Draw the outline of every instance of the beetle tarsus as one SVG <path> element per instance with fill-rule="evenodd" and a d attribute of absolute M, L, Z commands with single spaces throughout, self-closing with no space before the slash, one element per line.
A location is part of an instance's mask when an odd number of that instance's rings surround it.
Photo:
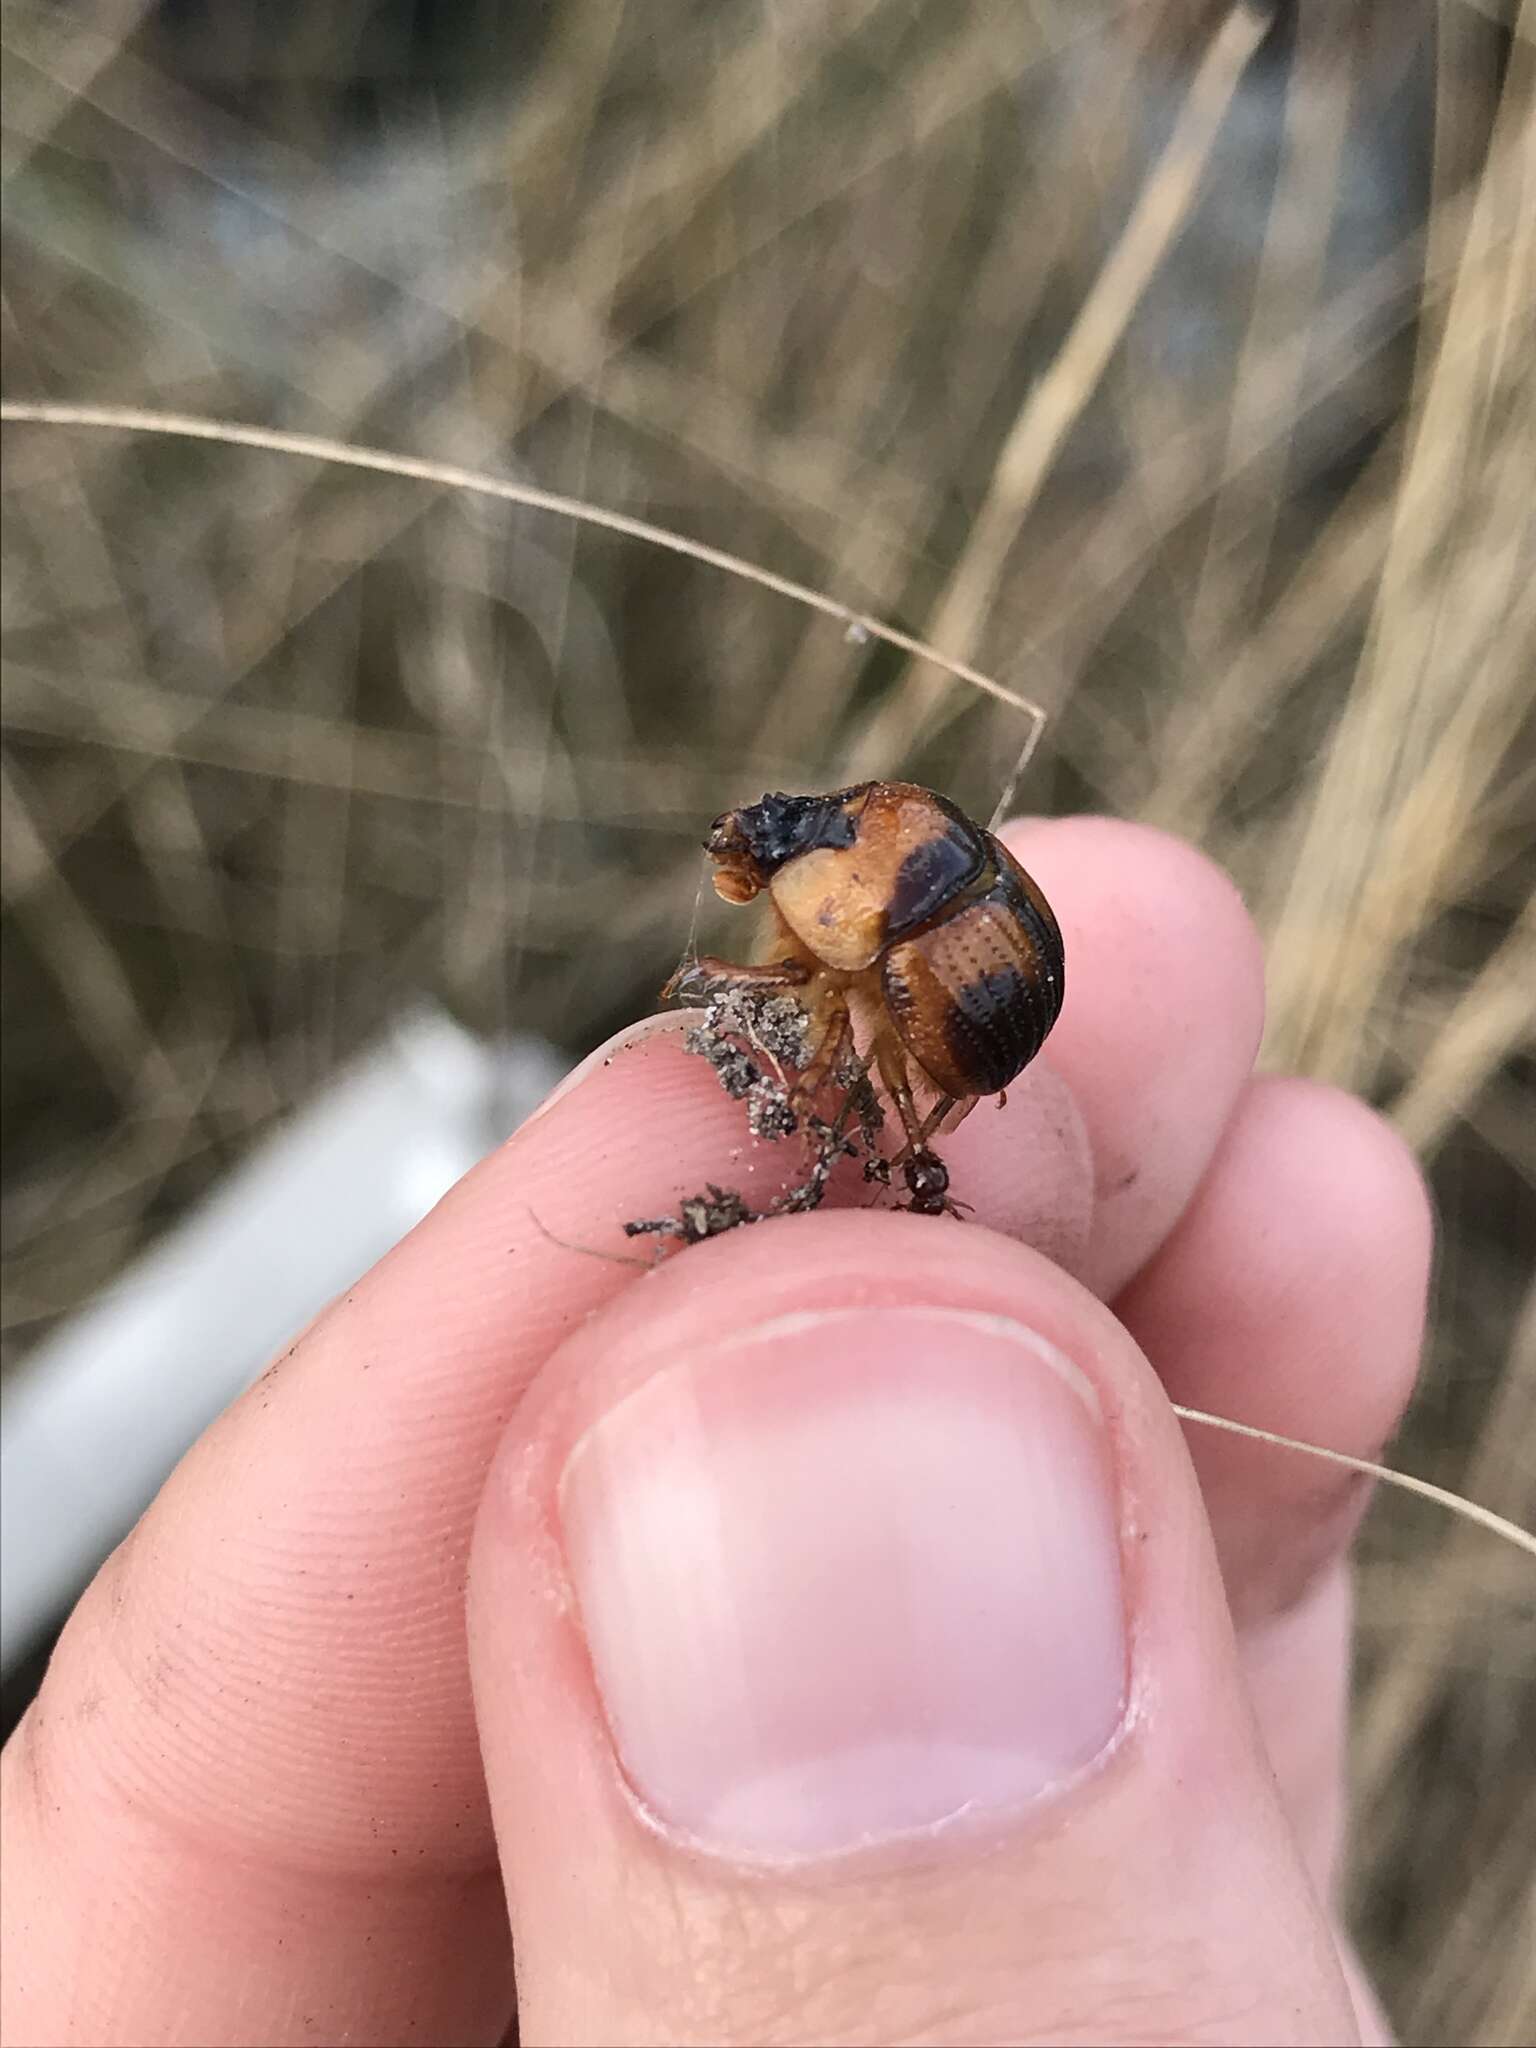
<path fill-rule="evenodd" d="M 946 1214 L 958 1217 L 965 1205 L 958 1204 L 949 1196 L 950 1178 L 947 1166 L 936 1154 L 924 1148 L 912 1151 L 903 1162 L 903 1173 L 910 1199 L 904 1206 L 912 1213 L 932 1215 Z"/>

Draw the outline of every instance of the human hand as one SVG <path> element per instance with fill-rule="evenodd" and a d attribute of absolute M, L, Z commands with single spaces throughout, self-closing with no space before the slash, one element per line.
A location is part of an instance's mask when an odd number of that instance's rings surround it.
<path fill-rule="evenodd" d="M 1354 1101 L 1308 1083 L 1250 1078 L 1262 1012 L 1258 944 L 1230 885 L 1189 848 L 1137 827 L 1084 819 L 1019 826 L 1007 835 L 1057 907 L 1068 948 L 1068 1004 L 1046 1051 L 997 1110 L 983 1102 L 944 1148 L 973 1221 L 829 1210 L 741 1230 L 639 1273 L 619 1226 L 715 1179 L 762 1198 L 795 1173 L 794 1145 L 761 1146 L 670 1024 L 591 1065 L 296 1343 L 193 1449 L 82 1601 L 4 1761 L 4 2041 L 32 2044 L 496 2041 L 512 2013 L 511 1920 L 524 2042 L 1345 2041 L 1378 2026 L 1327 1904 L 1339 1847 L 1348 1621 L 1347 1544 L 1363 1500 L 1358 1481 L 1285 1451 L 1180 1428 L 1164 1395 L 1360 1455 L 1378 1452 L 1407 1400 L 1420 1343 L 1431 1228 L 1416 1168 L 1390 1131 Z"/>

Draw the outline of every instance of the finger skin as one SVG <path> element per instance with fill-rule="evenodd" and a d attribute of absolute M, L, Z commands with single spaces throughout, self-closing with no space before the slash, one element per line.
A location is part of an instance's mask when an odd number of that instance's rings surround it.
<path fill-rule="evenodd" d="M 1068 1084 L 1083 1117 L 1096 1165 L 1094 1223 L 1087 1263 L 1087 1281 L 1102 1298 L 1110 1301 L 1153 1254 L 1193 1194 L 1253 1064 L 1263 1026 L 1263 961 L 1257 934 L 1232 881 L 1194 848 L 1152 828 L 1104 818 L 1015 823 L 1002 835 L 1054 904 L 1062 929 L 1066 964 L 1066 1003 L 1048 1042 L 1051 1063 Z"/>
<path fill-rule="evenodd" d="M 192 1451 L 70 1619 L 39 1699 L 0 1764 L 8 1883 L 0 1892 L 5 1942 L 26 1942 L 27 1970 L 4 1977 L 6 2039 L 100 2043 L 349 2040 L 496 2040 L 512 2005 L 508 1946 L 466 1666 L 463 1591 L 470 1531 L 491 1453 L 522 1392 L 555 1343 L 644 1273 L 622 1221 L 675 1209 L 679 1193 L 731 1176 L 765 1195 L 795 1177 L 796 1162 L 744 1136 L 739 1110 L 669 1033 L 602 1071 L 467 1178 L 369 1277 L 337 1302 Z M 1047 1081 L 1048 1114 L 1037 1115 L 1026 1092 L 1005 1114 L 1028 1134 L 1029 1194 L 1017 1167 L 992 1179 L 1014 1219 L 1032 1204 L 1059 1249 L 1058 1215 L 1086 1214 L 1086 1152 L 1070 1104 Z"/>
<path fill-rule="evenodd" d="M 618 1249 L 623 1216 L 664 1206 L 679 1171 L 704 1179 L 739 1139 L 738 1113 L 672 1042 L 633 1061 L 623 1080 L 631 1106 L 657 1101 L 656 1114 L 627 1118 L 572 1100 L 478 1168 L 364 1281 L 333 1305 L 193 1449 L 70 1618 L 39 1697 L 1 1762 L 6 1870 L 0 1905 L 5 1949 L 25 1948 L 27 1969 L 3 1975 L 5 2039 L 80 2043 L 497 2040 L 512 2008 L 510 1953 L 471 1705 L 464 1639 L 463 1592 L 470 1528 L 493 1447 L 527 1382 L 559 1337 L 635 1278 L 634 1267 L 552 1244 L 534 1215 Z"/>
<path fill-rule="evenodd" d="M 1352 1096 L 1309 1080 L 1269 1077 L 1248 1084 L 1196 1195 L 1160 1252 L 1116 1302 L 1116 1311 L 1151 1359 L 1171 1397 L 1190 1406 L 1364 1458 L 1379 1459 L 1411 1396 L 1422 1344 L 1433 1237 L 1431 1209 L 1416 1161 L 1392 1128 Z M 1350 1601 L 1343 1558 L 1369 1495 L 1364 1479 L 1298 1454 L 1191 1425 L 1187 1435 L 1241 1640 L 1249 1686 L 1288 1810 L 1318 1885 L 1332 1884 L 1342 1843 Z"/>
<path fill-rule="evenodd" d="M 740 1186 L 759 1202 L 795 1175 L 783 1149 L 756 1144 L 705 1068 L 665 1033 L 598 1070 L 462 1182 L 424 1224 L 328 1312 L 197 1445 L 71 1619 L 34 1710 L 0 1766 L 7 1873 L 0 1901 L 8 1950 L 24 1941 L 28 1967 L 4 1979 L 6 2037 L 89 2041 L 356 2040 L 495 2038 L 511 1989 L 465 1651 L 463 1589 L 471 1526 L 495 1444 L 544 1358 L 591 1314 L 642 1279 L 623 1220 L 663 1214 L 710 1179 Z M 1101 1276 L 1139 1266 L 1185 1205 L 1196 1142 L 1251 1049 L 1246 925 L 1227 882 L 1177 841 L 1098 820 L 1030 829 L 1030 859 L 1050 884 L 1079 963 L 1058 1032 L 1071 1100 L 1042 1068 L 999 1112 L 983 1104 L 951 1142 L 985 1221 L 1036 1234 L 1049 1253 L 1085 1270 L 1090 1230 Z M 1218 939 L 1175 1048 L 1134 1023 L 1162 970 L 1197 952 L 1190 926 L 1203 907 Z M 1102 953 L 1093 935 L 1101 914 L 1117 923 L 1118 945 Z M 1101 1176 L 1100 1204 L 1088 1215 L 1089 1145 Z M 1116 1018 L 1133 1037 L 1135 1069 L 1116 1054 Z M 1149 1147 L 1139 1162 L 1113 1134 L 1121 1124 Z M 1108 1156 L 1137 1197 L 1101 1183 Z"/>
<path fill-rule="evenodd" d="M 1245 1090 L 1199 1191 L 1154 1262 L 1117 1298 L 1116 1309 L 1156 1367 L 1172 1399 L 1362 1458 L 1379 1458 L 1411 1395 L 1422 1343 L 1433 1234 L 1428 1199 L 1413 1155 L 1387 1124 L 1356 1099 L 1318 1083 L 1279 1077 L 1256 1080 Z M 1368 1492 L 1360 1477 L 1251 1441 L 1195 1429 L 1191 1445 L 1238 1619 L 1261 1620 L 1292 1607 L 1349 1542 Z"/>
<path fill-rule="evenodd" d="M 522 2040 L 531 2043 L 702 2041 L 1347 2041 L 1354 2033 L 1338 1957 L 1277 1800 L 1246 1701 L 1220 1582 L 1183 1441 L 1152 1373 L 1113 1318 L 1086 1291 L 1031 1252 L 972 1227 L 928 1228 L 926 1218 L 843 1216 L 787 1220 L 704 1247 L 586 1326 L 552 1357 L 508 1433 L 485 1495 L 471 1566 L 471 1650 L 483 1747 L 518 1939 Z M 721 1329 L 764 1324 L 787 1309 L 887 1306 L 894 1300 L 1010 1315 L 1062 1348 L 1094 1382 L 1109 1418 L 1124 1510 L 1122 1561 L 1133 1648 L 1130 1714 L 1117 1747 L 1073 1784 L 1021 1812 L 960 1821 L 925 1837 L 824 1864 L 749 1870 L 676 1840 L 642 1811 L 611 1750 L 563 1557 L 558 1489 L 566 1456 L 595 1420 L 672 1360 L 707 1349 Z"/>

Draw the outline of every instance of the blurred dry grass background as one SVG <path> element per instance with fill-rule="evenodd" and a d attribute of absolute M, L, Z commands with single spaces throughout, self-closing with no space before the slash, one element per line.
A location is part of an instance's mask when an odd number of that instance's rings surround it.
<path fill-rule="evenodd" d="M 1529 1523 L 1536 1509 L 1536 1129 L 1531 1018 L 1536 976 L 1536 46 L 1529 7 L 1304 0 L 1264 27 L 1207 5 L 1000 0 L 433 7 L 423 0 L 214 7 L 201 0 L 106 0 L 82 9 L 5 0 L 6 395 L 144 405 L 301 429 L 481 467 L 675 525 L 927 636 L 1045 704 L 1052 722 L 1021 801 L 1146 817 L 1195 837 L 1238 876 L 1272 946 L 1271 1063 L 1336 1079 L 1384 1104 L 1421 1151 L 1444 1226 L 1431 1359 L 1397 1462 Z M 865 767 L 918 773 L 987 812 L 1024 737 L 1017 715 L 718 571 L 480 498 L 246 450 L 25 424 L 5 435 L 3 1310 L 10 1358 L 85 1299 L 413 993 L 433 991 L 476 1027 L 538 1027 L 573 1054 L 652 1000 L 693 910 L 700 822 L 732 800 Z M 1417 1503 L 1379 1501 L 1364 1546 L 1354 1868 L 1355 1924 L 1408 2041 L 1525 2042 L 1536 2032 L 1536 1963 L 1517 1929 L 1536 1903 L 1536 1603 L 1527 1561 Z"/>

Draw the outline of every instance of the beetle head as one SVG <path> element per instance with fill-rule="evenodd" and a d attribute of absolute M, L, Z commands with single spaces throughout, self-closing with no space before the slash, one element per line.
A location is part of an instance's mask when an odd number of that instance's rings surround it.
<path fill-rule="evenodd" d="M 769 793 L 758 803 L 722 814 L 715 820 L 704 846 L 715 864 L 714 885 L 718 894 L 727 901 L 738 904 L 750 901 L 788 860 L 813 849 L 851 847 L 856 835 L 856 819 L 849 800 L 859 791 L 842 790 L 829 795 L 805 796 Z"/>

